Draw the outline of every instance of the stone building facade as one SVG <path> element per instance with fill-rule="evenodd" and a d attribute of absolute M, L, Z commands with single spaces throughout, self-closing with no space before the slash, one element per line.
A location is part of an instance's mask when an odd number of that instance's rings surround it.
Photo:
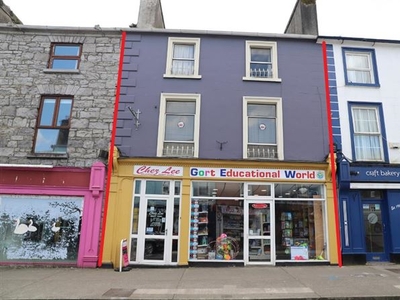
<path fill-rule="evenodd" d="M 103 32 L 88 30 L 79 32 L 75 29 L 37 29 L 19 26 L 14 27 L 0 26 L 0 47 L 2 54 L 0 60 L 1 67 L 0 74 L 0 116 L 0 126 L 5 129 L 1 131 L 0 148 L 0 163 L 29 163 L 50 164 L 58 166 L 90 167 L 98 158 L 98 150 L 107 150 L 110 139 L 113 108 L 119 56 L 120 31 Z M 32 146 L 40 101 L 40 97 L 45 94 L 58 95 L 74 95 L 74 102 L 71 117 L 71 127 L 69 133 L 67 157 L 62 158 L 58 155 L 32 155 Z M 47 68 L 51 43 L 74 43 L 83 45 L 79 72 L 60 71 Z"/>
<path fill-rule="evenodd" d="M 119 60 L 121 31 L 116 29 L 55 27 L 38 27 L 12 24 L 14 25 L 0 25 L 0 206 L 0 234 L 3 241 L 0 251 L 0 264 L 46 262 L 76 265 L 84 267 L 95 267 L 97 263 L 106 173 L 107 155 L 111 134 Z"/>

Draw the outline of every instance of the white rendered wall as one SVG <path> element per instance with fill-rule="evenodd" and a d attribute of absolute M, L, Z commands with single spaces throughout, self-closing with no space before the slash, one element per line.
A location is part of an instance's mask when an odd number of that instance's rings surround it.
<path fill-rule="evenodd" d="M 384 122 L 386 131 L 387 139 L 382 142 L 387 144 L 389 155 L 389 159 L 390 163 L 400 163 L 400 44 L 379 43 L 343 40 L 345 41 L 336 41 L 333 45 L 336 73 L 336 78 L 342 139 L 342 152 L 348 158 L 353 160 L 352 154 L 349 119 L 348 102 L 382 103 Z M 376 57 L 377 69 L 380 87 L 346 86 L 345 83 L 342 47 L 374 49 Z M 399 149 L 393 149 L 392 144 L 398 145 Z"/>

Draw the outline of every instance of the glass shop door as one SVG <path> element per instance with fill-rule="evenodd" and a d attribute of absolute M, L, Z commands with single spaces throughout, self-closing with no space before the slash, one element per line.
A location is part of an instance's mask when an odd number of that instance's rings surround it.
<path fill-rule="evenodd" d="M 385 261 L 389 261 L 388 245 L 386 241 L 389 239 L 387 237 L 388 231 L 386 227 L 385 216 L 382 205 L 382 201 L 370 200 L 365 200 L 362 202 L 363 210 L 364 236 L 365 236 L 366 252 L 367 252 L 366 257 L 367 261 L 378 261 L 382 262 Z"/>
<path fill-rule="evenodd" d="M 274 235 L 275 225 L 273 207 L 273 202 L 265 200 L 251 200 L 245 202 L 245 209 L 244 213 L 245 217 L 244 221 L 245 225 L 244 256 L 245 264 L 275 264 L 275 244 L 273 239 Z"/>
<path fill-rule="evenodd" d="M 171 263 L 171 254 L 173 238 L 173 213 L 174 209 L 173 204 L 173 199 L 153 197 L 147 198 L 142 199 L 145 203 L 140 206 L 146 208 L 141 211 L 142 215 L 140 219 L 144 221 L 139 222 L 138 249 L 138 261 L 163 265 Z"/>

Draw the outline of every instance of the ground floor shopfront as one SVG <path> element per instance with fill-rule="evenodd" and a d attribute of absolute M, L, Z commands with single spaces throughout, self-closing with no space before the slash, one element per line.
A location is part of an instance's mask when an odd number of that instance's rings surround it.
<path fill-rule="evenodd" d="M 339 166 L 339 207 L 341 227 L 341 239 L 343 259 L 344 264 L 348 263 L 385 262 L 400 262 L 400 166 L 391 165 L 393 166 L 374 164 L 375 165 L 359 164 L 352 164 L 346 161 L 342 161 Z"/>
<path fill-rule="evenodd" d="M 120 266 L 121 240 L 128 240 L 129 248 L 129 264 L 156 265 L 187 265 L 193 263 L 230 263 L 234 262 L 246 265 L 257 264 L 275 265 L 280 262 L 290 263 L 321 262 L 337 263 L 337 251 L 334 207 L 331 182 L 327 164 L 300 164 L 219 161 L 186 161 L 169 159 L 157 160 L 135 159 L 119 159 L 112 176 L 102 260 L 102 264 L 107 265 Z"/>
<path fill-rule="evenodd" d="M 12 165 L 0 167 L 0 265 L 33 265 L 37 264 L 64 265 L 96 268 L 98 257 L 101 219 L 105 180 L 105 167 L 103 163 L 97 162 L 90 168 L 75 168 L 57 167 L 42 165 L 37 166 L 31 165 Z"/>

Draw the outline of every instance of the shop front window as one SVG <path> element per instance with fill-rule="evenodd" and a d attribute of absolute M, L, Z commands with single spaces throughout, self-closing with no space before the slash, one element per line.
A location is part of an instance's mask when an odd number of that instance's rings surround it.
<path fill-rule="evenodd" d="M 243 183 L 223 182 L 193 182 L 193 196 L 191 200 L 191 216 L 190 239 L 190 260 L 243 260 L 243 198 L 237 199 L 243 196 Z"/>
<path fill-rule="evenodd" d="M 320 201 L 298 201 L 279 200 L 275 202 L 275 222 L 276 260 L 283 260 L 300 261 L 309 260 L 326 260 L 326 240 L 324 232 L 324 202 Z"/>
<path fill-rule="evenodd" d="M 274 190 L 275 192 L 275 198 L 324 198 L 324 190 L 322 184 L 291 184 L 283 183 L 281 184 L 275 184 Z"/>
<path fill-rule="evenodd" d="M 77 197 L 35 196 L 0 195 L 0 261 L 24 260 L 29 261 L 45 260 L 72 261 L 77 261 L 83 202 L 83 198 Z"/>
<path fill-rule="evenodd" d="M 170 182 L 168 181 L 152 181 L 150 180 L 146 182 L 146 194 L 165 195 L 169 195 L 170 187 Z"/>

